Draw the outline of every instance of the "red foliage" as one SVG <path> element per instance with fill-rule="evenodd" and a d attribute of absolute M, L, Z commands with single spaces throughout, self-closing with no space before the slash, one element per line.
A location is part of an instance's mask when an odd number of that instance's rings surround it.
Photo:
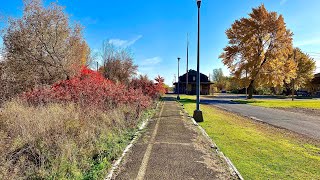
<path fill-rule="evenodd" d="M 147 96 L 139 89 L 127 87 L 121 84 L 116 84 L 113 82 L 104 78 L 100 73 L 89 69 L 83 66 L 80 75 L 79 75 L 69 80 L 65 80 L 57 82 L 49 87 L 39 88 L 32 91 L 23 94 L 22 97 L 28 102 L 35 105 L 52 102 L 60 103 L 69 102 L 73 102 L 79 104 L 83 106 L 92 106 L 103 109 L 109 109 L 117 106 L 123 104 L 129 104 L 136 105 L 140 109 L 148 107 L 151 103 L 151 98 Z"/>
<path fill-rule="evenodd" d="M 164 80 L 163 78 L 159 76 L 156 78 L 155 79 L 156 83 L 154 83 L 151 81 L 145 76 L 140 76 L 139 78 L 133 79 L 130 85 L 132 87 L 135 89 L 140 89 L 143 93 L 143 94 L 148 96 L 154 99 L 161 97 L 159 96 L 165 93 Z"/>
<path fill-rule="evenodd" d="M 169 92 L 168 91 L 168 90 L 165 86 L 164 82 L 164 78 L 158 75 L 155 79 L 156 83 L 156 90 L 162 95 Z"/>

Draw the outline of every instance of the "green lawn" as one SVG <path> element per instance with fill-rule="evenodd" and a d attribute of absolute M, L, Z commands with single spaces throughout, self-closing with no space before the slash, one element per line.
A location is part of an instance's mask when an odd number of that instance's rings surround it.
<path fill-rule="evenodd" d="M 320 143 L 305 139 L 299 136 L 282 129 L 275 128 L 271 126 L 253 121 L 228 112 L 223 111 L 208 105 L 201 105 L 201 110 L 203 111 L 204 121 L 200 124 L 225 155 L 230 158 L 245 179 L 320 179 Z M 188 113 L 192 114 L 195 108 L 194 96 L 181 96 L 181 103 L 183 103 Z"/>
<path fill-rule="evenodd" d="M 240 103 L 253 105 L 266 107 L 279 108 L 301 108 L 316 109 L 320 109 L 320 100 L 297 100 L 293 101 L 289 100 L 234 100 L 234 102 L 238 102 Z"/>

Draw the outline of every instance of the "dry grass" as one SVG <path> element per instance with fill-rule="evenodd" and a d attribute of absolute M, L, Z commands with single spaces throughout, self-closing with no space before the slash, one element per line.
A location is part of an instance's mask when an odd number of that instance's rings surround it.
<path fill-rule="evenodd" d="M 35 107 L 31 107 L 18 101 L 13 101 L 5 104 L 0 115 L 0 179 L 37 178 L 70 179 L 97 178 L 103 174 L 96 175 L 91 169 L 100 164 L 107 166 L 115 158 L 114 156 L 121 151 L 121 146 L 128 137 L 124 135 L 137 126 L 138 119 L 133 107 L 125 106 L 105 112 L 98 111 L 93 109 L 80 109 L 77 105 L 73 104 L 62 105 L 60 104 L 52 104 L 45 106 Z"/>

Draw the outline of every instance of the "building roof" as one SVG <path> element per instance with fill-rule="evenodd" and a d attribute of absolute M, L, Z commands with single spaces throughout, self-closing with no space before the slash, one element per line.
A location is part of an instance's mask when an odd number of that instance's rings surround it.
<path fill-rule="evenodd" d="M 191 69 L 191 70 L 188 71 L 188 83 L 192 84 L 195 83 L 196 83 L 196 77 L 197 71 Z M 213 84 L 205 74 L 200 73 L 200 82 L 203 84 Z M 187 73 L 186 73 L 181 76 L 179 76 L 179 79 L 180 83 L 186 83 L 186 81 Z M 176 84 L 177 84 L 177 82 L 173 83 Z"/>

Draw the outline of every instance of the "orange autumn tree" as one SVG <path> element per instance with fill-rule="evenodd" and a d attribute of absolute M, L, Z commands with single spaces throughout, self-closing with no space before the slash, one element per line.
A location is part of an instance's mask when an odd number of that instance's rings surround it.
<path fill-rule="evenodd" d="M 166 88 L 164 83 L 165 79 L 159 75 L 155 78 L 156 83 L 155 84 L 157 90 L 160 94 L 161 95 L 162 95 L 168 92 L 167 88 Z"/>
<path fill-rule="evenodd" d="M 254 87 L 265 86 L 271 87 L 282 86 L 286 82 L 290 82 L 290 80 L 296 76 L 296 65 L 290 55 L 292 51 L 292 32 L 286 28 L 286 25 L 283 17 L 275 12 L 268 12 L 265 7 L 262 5 L 253 9 L 248 18 L 241 18 L 240 20 L 236 20 L 226 32 L 226 34 L 229 40 L 229 45 L 224 48 L 224 52 L 220 56 L 222 61 L 230 70 L 237 79 L 243 79 L 247 73 L 246 87 L 248 87 L 249 94 L 249 98 L 252 98 Z"/>
<path fill-rule="evenodd" d="M 294 48 L 293 53 L 291 56 L 296 64 L 297 68 L 296 73 L 296 77 L 292 79 L 290 86 L 292 91 L 292 95 L 294 94 L 294 90 L 296 90 L 302 87 L 304 87 L 311 82 L 314 77 L 314 73 L 316 69 L 316 63 L 314 59 L 307 54 L 302 51 L 302 50 L 298 48 Z"/>

